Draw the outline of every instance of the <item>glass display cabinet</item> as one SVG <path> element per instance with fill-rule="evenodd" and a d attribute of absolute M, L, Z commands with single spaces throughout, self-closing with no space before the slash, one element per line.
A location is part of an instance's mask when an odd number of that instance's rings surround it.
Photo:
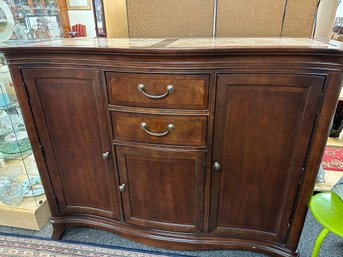
<path fill-rule="evenodd" d="M 61 30 L 59 14 L 57 5 L 55 1 L 51 0 L 6 0 L 11 11 L 13 15 L 14 21 L 13 33 L 11 39 L 22 40 L 49 39 L 60 38 L 62 30 Z"/>
<path fill-rule="evenodd" d="M 0 225 L 39 230 L 47 223 L 49 215 L 49 210 L 41 181 L 33 154 L 28 136 L 14 89 L 9 71 L 2 55 L 0 53 Z M 21 44 L 31 42 L 35 40 L 47 40 L 61 37 L 62 32 L 56 2 L 51 0 L 41 0 L 37 1 L 31 0 L 0 0 L 0 40 L 1 44 Z"/>
<path fill-rule="evenodd" d="M 0 225 L 12 226 L 38 230 L 46 224 L 49 216 L 49 211 L 44 191 L 32 151 L 28 136 L 15 93 L 7 65 L 2 61 L 0 69 Z"/>

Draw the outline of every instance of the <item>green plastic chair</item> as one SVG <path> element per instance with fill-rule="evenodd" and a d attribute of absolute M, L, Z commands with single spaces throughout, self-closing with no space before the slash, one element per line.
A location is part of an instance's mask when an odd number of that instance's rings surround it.
<path fill-rule="evenodd" d="M 313 215 L 316 219 L 324 228 L 320 233 L 315 241 L 314 248 L 312 253 L 312 257 L 316 257 L 318 254 L 321 245 L 324 239 L 330 231 L 337 236 L 343 237 L 343 202 L 335 193 L 331 192 L 324 192 L 313 196 L 310 201 L 309 206 L 311 211 Z"/>

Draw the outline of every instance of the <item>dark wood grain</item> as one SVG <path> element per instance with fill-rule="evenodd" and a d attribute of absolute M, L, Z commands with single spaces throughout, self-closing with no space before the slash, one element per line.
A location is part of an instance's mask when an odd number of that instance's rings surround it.
<path fill-rule="evenodd" d="M 114 139 L 141 142 L 180 145 L 196 145 L 200 146 L 206 144 L 206 140 L 207 118 L 203 116 L 196 117 L 168 115 L 157 115 L 133 113 L 112 112 L 112 118 Z M 140 126 L 142 122 L 145 122 L 149 131 L 160 133 L 163 132 L 168 131 L 167 125 L 172 123 L 174 127 L 167 135 L 159 137 L 150 135 L 143 130 Z"/>
<path fill-rule="evenodd" d="M 311 140 L 311 146 L 308 152 L 306 162 L 304 166 L 303 178 L 299 187 L 300 189 L 297 196 L 297 200 L 295 203 L 289 234 L 286 245 L 289 249 L 296 250 L 304 223 L 308 210 L 308 204 L 312 195 L 313 190 L 316 178 L 323 154 L 331 126 L 331 122 L 336 108 L 336 104 L 338 100 L 343 80 L 343 73 L 329 72 L 326 77 L 324 90 L 323 91 L 322 102 L 320 106 L 318 106 L 318 113 Z"/>
<path fill-rule="evenodd" d="M 106 230 L 136 241 L 139 242 L 156 247 L 170 249 L 198 250 L 215 249 L 235 249 L 248 250 L 267 254 L 267 256 L 276 256 L 295 257 L 299 256 L 297 253 L 284 247 L 283 245 L 268 241 L 251 238 L 250 239 L 230 237 L 215 237 L 204 234 L 198 235 L 200 234 L 183 233 L 153 229 L 149 229 L 126 223 L 119 222 L 114 220 L 109 220 L 102 217 L 95 217 L 87 215 L 82 215 L 74 214 L 73 216 L 60 218 L 56 217 L 51 221 L 53 225 L 64 223 L 67 227 L 80 226 L 86 226 Z M 196 241 L 196 248 L 194 245 Z"/>
<path fill-rule="evenodd" d="M 126 222 L 136 225 L 173 231 L 194 232 L 202 231 L 203 189 L 204 178 L 203 173 L 205 154 L 201 152 L 175 152 L 168 150 L 151 150 L 116 146 L 116 152 L 121 183 L 126 185 L 123 195 L 124 213 Z"/>
<path fill-rule="evenodd" d="M 111 150 L 108 140 L 103 144 L 103 137 L 107 133 L 103 131 L 104 115 L 104 109 L 96 98 L 101 96 L 98 72 L 81 71 L 73 72 L 65 70 L 53 70 L 45 71 L 25 69 L 23 72 L 28 91 L 31 99 L 32 110 L 39 130 L 41 134 L 42 145 L 46 154 L 48 170 L 54 178 L 52 184 L 59 203 L 58 207 L 60 213 L 77 212 L 91 213 L 119 219 L 118 201 L 114 195 L 114 184 L 110 160 L 103 160 L 102 154 Z"/>
<path fill-rule="evenodd" d="M 53 231 L 51 237 L 54 240 L 60 240 L 64 234 L 66 229 L 66 224 L 64 223 L 57 223 L 53 224 Z"/>
<path fill-rule="evenodd" d="M 110 72 L 106 74 L 109 94 L 110 104 L 117 105 L 148 107 L 174 108 L 189 109 L 207 109 L 208 105 L 208 75 L 202 75 L 150 74 L 131 74 Z M 143 84 L 146 92 L 151 95 L 158 96 L 164 94 L 168 85 L 172 85 L 174 87 L 174 91 L 170 93 L 162 99 L 150 99 L 137 89 L 138 84 Z"/>
<path fill-rule="evenodd" d="M 211 233 L 225 234 L 249 237 L 253 235 L 262 238 L 284 242 L 290 221 L 293 205 L 303 169 L 316 116 L 317 107 L 320 103 L 320 98 L 325 78 L 318 76 L 309 76 L 258 74 L 246 74 L 219 75 L 216 109 L 215 137 L 214 142 L 216 146 L 213 153 L 213 161 L 218 161 L 222 166 L 221 171 L 212 171 L 212 195 L 210 221 L 210 229 Z"/>
<path fill-rule="evenodd" d="M 10 67 L 18 96 L 51 211 L 51 221 L 54 228 L 53 239 L 59 239 L 67 227 L 74 226 L 88 226 L 104 229 L 146 244 L 173 249 L 241 249 L 261 252 L 273 256 L 298 256 L 296 250 L 307 209 L 337 100 L 342 79 L 342 48 L 308 45 L 309 46 L 197 47 L 168 49 L 164 46 L 119 48 L 88 46 L 86 40 L 83 46 L 29 46 L 3 49 Z M 169 82 L 180 88 L 158 102 L 142 98 L 135 85 L 143 81 L 149 94 L 162 94 Z M 139 125 L 144 119 L 153 132 L 163 131 L 167 124 L 174 122 L 177 128 L 164 138 L 156 139 L 146 135 Z M 213 171 L 213 161 L 219 161 L 222 165 L 221 171 Z M 101 154 L 110 151 L 108 160 L 101 159 Z M 121 194 L 118 187 L 123 183 L 127 186 Z"/>

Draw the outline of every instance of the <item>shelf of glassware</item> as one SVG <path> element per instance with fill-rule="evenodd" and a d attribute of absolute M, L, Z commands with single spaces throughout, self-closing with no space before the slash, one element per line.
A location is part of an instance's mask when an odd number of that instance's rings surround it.
<path fill-rule="evenodd" d="M 15 179 L 11 179 L 12 184 L 20 185 L 24 191 L 24 196 L 18 196 L 20 199 L 17 204 L 0 202 L 0 225 L 30 229 L 39 230 L 47 223 L 50 214 L 45 195 L 44 193 L 36 192 L 32 192 L 37 190 L 37 184 L 35 185 L 39 177 L 33 154 L 29 154 L 23 161 L 13 159 L 5 161 L 5 165 L 2 167 L 2 171 L 8 167 L 21 167 L 29 173 L 24 172 L 18 175 Z"/>
<path fill-rule="evenodd" d="M 10 226 L 38 230 L 42 228 L 47 222 L 49 215 L 49 210 L 46 199 L 28 137 L 14 90 L 13 90 L 10 76 L 6 67 L 2 66 L 0 76 L 1 89 L 0 92 L 0 225 Z"/>

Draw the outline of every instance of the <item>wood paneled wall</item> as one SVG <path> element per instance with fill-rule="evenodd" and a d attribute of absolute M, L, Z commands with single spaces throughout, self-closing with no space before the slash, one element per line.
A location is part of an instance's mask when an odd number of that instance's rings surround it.
<path fill-rule="evenodd" d="M 108 31 L 108 37 L 140 37 L 144 38 L 155 37 L 208 37 L 213 35 L 213 28 L 215 27 L 215 35 L 222 37 L 271 37 L 275 36 L 296 37 L 307 37 L 311 36 L 316 8 L 317 0 L 251 0 L 247 1 L 235 0 L 186 0 L 188 1 L 177 0 L 104 0 L 106 23 Z M 217 6 L 216 12 L 213 10 Z"/>

